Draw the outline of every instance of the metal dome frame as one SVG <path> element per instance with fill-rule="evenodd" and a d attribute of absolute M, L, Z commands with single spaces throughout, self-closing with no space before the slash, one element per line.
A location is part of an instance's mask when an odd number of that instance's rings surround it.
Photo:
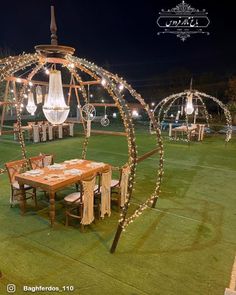
<path fill-rule="evenodd" d="M 206 106 L 204 102 L 205 99 L 210 99 L 214 102 L 223 110 L 226 121 L 227 128 L 225 140 L 227 142 L 231 139 L 232 135 L 232 118 L 230 112 L 225 104 L 223 104 L 220 100 L 215 97 L 199 91 L 190 89 L 191 90 L 186 90 L 182 92 L 170 95 L 160 101 L 155 107 L 153 111 L 154 117 L 156 112 L 158 111 L 157 116 L 157 121 L 160 128 L 162 122 L 165 118 L 169 110 L 175 102 L 177 100 L 180 98 L 184 98 L 186 97 L 191 93 L 193 94 L 193 98 L 198 99 L 203 106 L 204 112 L 204 113 L 208 127 L 209 127 L 209 114 L 207 110 Z M 188 121 L 189 115 L 186 114 L 186 124 L 188 125 L 189 119 Z M 150 132 L 152 132 L 152 123 L 150 120 Z M 161 117 L 164 112 L 164 115 L 162 121 Z M 187 136 L 189 141 L 189 131 Z"/>
<path fill-rule="evenodd" d="M 41 68 L 48 64 L 57 64 L 61 65 L 67 69 L 78 84 L 85 104 L 88 103 L 88 97 L 84 86 L 88 84 L 101 84 L 102 80 L 107 82 L 102 84 L 104 88 L 112 98 L 121 115 L 127 138 L 128 150 L 128 163 L 130 170 L 130 174 L 128 184 L 127 200 L 121 212 L 115 236 L 110 250 L 111 254 L 115 251 L 121 234 L 131 222 L 141 214 L 144 210 L 150 206 L 155 207 L 158 198 L 160 193 L 160 189 L 163 173 L 163 159 L 164 155 L 162 138 L 160 129 L 154 115 L 139 93 L 130 86 L 125 80 L 90 62 L 84 59 L 73 56 L 74 50 L 72 47 L 57 45 L 56 27 L 54 11 L 54 7 L 51 5 L 51 15 L 52 19 L 51 26 L 51 45 L 40 45 L 35 47 L 37 53 L 29 54 L 24 54 L 16 56 L 10 56 L 0 60 L 0 82 L 9 80 L 16 81 L 18 72 L 27 68 L 32 67 L 29 74 L 19 87 L 19 91 L 14 90 L 16 100 L 17 128 L 23 158 L 27 160 L 27 153 L 22 130 L 21 115 L 21 105 L 24 98 L 24 94 L 29 83 Z M 128 209 L 131 201 L 135 177 L 136 167 L 139 162 L 156 153 L 159 153 L 159 161 L 157 169 L 156 184 L 153 193 L 147 199 L 136 211 L 127 218 Z M 135 140 L 135 134 L 132 116 L 127 102 L 119 89 L 119 84 L 123 84 L 124 88 L 142 107 L 146 111 L 155 131 L 156 137 L 156 147 L 151 151 L 138 158 L 137 147 Z M 85 159 L 88 146 L 89 139 L 87 135 L 86 128 L 84 128 L 85 135 L 84 140 L 82 154 L 82 158 Z M 83 81 L 78 71 L 88 74 L 95 81 Z M 50 207 L 55 207 L 55 200 L 50 200 Z M 0 174 L 5 172 L 5 169 L 0 169 Z"/>

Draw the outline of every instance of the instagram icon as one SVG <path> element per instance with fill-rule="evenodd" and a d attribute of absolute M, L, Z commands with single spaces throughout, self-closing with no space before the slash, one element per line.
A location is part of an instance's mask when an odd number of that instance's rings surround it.
<path fill-rule="evenodd" d="M 16 285 L 14 284 L 8 284 L 6 288 L 7 292 L 10 293 L 15 293 L 16 291 Z"/>

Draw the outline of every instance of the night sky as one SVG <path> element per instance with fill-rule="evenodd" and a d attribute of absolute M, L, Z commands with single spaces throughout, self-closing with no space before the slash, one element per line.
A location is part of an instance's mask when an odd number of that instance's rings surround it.
<path fill-rule="evenodd" d="M 157 1 L 95 1 L 55 0 L 59 44 L 72 46 L 76 48 L 76 56 L 83 57 L 120 75 L 131 81 L 153 77 L 176 68 L 184 68 L 193 73 L 216 72 L 221 74 L 236 73 L 236 32 L 235 18 L 236 5 L 230 1 L 185 1 L 193 7 L 201 10 L 205 8 L 208 12 L 211 23 L 207 30 L 211 35 L 195 35 L 184 42 L 172 35 L 165 35 L 157 36 L 158 28 L 156 21 L 160 10 L 174 7 L 181 2 L 177 0 Z M 0 28 L 0 47 L 9 48 L 15 53 L 28 52 L 33 52 L 35 44 L 49 44 L 50 40 L 49 24 L 50 20 L 50 1 L 43 0 L 39 1 L 1 1 Z"/>

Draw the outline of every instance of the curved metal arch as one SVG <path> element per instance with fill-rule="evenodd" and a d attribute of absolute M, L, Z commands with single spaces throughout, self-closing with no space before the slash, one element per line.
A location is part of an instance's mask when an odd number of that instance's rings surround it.
<path fill-rule="evenodd" d="M 97 74 L 102 78 L 105 78 L 108 83 L 108 77 L 112 79 L 117 84 L 122 83 L 125 89 L 129 91 L 132 96 L 138 101 L 147 112 L 149 117 L 156 129 L 157 143 L 160 149 L 159 153 L 160 155 L 159 166 L 156 185 L 154 192 L 151 196 L 147 201 L 140 205 L 140 207 L 135 211 L 133 215 L 126 219 L 126 215 L 128 210 L 129 203 L 131 196 L 129 194 L 128 200 L 124 207 L 122 211 L 121 216 L 115 238 L 112 245 L 111 252 L 115 252 L 114 251 L 116 247 L 115 241 L 120 238 L 119 237 L 122 231 L 132 222 L 134 218 L 141 214 L 143 210 L 145 210 L 150 204 L 154 207 L 159 196 L 160 190 L 160 186 L 163 174 L 163 145 L 161 135 L 157 123 L 153 114 L 150 110 L 148 105 L 145 103 L 140 94 L 139 94 L 125 81 L 121 78 L 85 60 L 73 57 L 69 57 L 69 60 L 75 62 L 75 60 L 79 61 L 83 66 L 85 66 Z M 115 91 L 120 95 L 117 85 L 115 85 Z M 97 78 L 96 76 L 93 78 Z M 103 75 L 100 74 L 103 73 Z"/>
<path fill-rule="evenodd" d="M 14 73 L 32 65 L 39 62 L 39 57 L 37 53 L 33 54 L 29 54 L 23 55 L 18 56 L 18 58 L 14 59 L 14 63 L 12 66 L 11 59 L 10 57 L 9 61 L 6 57 L 4 64 L 0 67 L 0 82 L 1 82 L 6 79 L 6 78 L 11 76 L 15 74 Z"/>
<path fill-rule="evenodd" d="M 231 139 L 232 135 L 232 118 L 230 112 L 224 103 L 223 103 L 218 99 L 215 97 L 202 92 L 196 91 L 197 94 L 203 97 L 208 98 L 212 100 L 218 104 L 222 109 L 226 118 L 226 123 L 228 128 L 227 129 L 225 141 L 227 142 Z"/>
<path fill-rule="evenodd" d="M 139 206 L 141 207 L 135 211 L 135 216 L 145 209 L 150 204 L 154 205 L 159 195 L 160 189 L 160 185 L 163 173 L 163 145 L 160 131 L 154 116 L 147 105 L 139 94 L 128 84 L 124 80 L 89 62 L 83 59 L 76 58 L 71 56 L 66 56 L 66 58 L 61 61 L 54 61 L 57 63 L 61 63 L 65 65 L 66 61 L 71 61 L 77 65 L 77 67 L 83 70 L 93 77 L 104 79 L 106 80 L 106 85 L 103 85 L 114 100 L 121 114 L 127 135 L 128 147 L 128 163 L 131 172 L 129 178 L 128 185 L 127 200 L 122 210 L 121 218 L 119 222 L 115 238 L 110 252 L 114 252 L 120 235 L 125 228 L 134 219 L 126 219 L 126 216 L 128 209 L 133 189 L 137 160 L 137 147 L 135 141 L 135 136 L 134 127 L 130 110 L 123 96 L 118 89 L 117 83 L 122 83 L 124 86 L 137 101 L 139 101 L 142 106 L 146 111 L 156 130 L 157 140 L 157 144 L 160 149 L 160 157 L 158 175 L 155 190 L 151 197 L 143 204 Z M 14 62 L 7 67 L 3 66 L 0 71 L 2 80 L 3 79 L 22 69 L 40 61 L 41 59 L 41 64 L 34 69 L 27 79 L 32 79 L 34 71 L 36 73 L 39 67 L 41 67 L 43 63 L 48 63 L 47 59 L 41 57 L 39 53 L 33 55 L 29 55 L 17 58 L 14 58 Z M 23 96 L 26 87 L 25 83 L 20 92 L 17 102 L 17 120 L 19 124 L 19 131 L 22 151 L 23 153 L 23 157 L 26 158 L 26 154 L 24 140 L 22 133 L 20 107 Z M 83 80 L 77 75 L 76 79 L 80 84 Z"/>
<path fill-rule="evenodd" d="M 232 120 L 231 115 L 229 111 L 225 105 L 218 99 L 217 98 L 202 92 L 200 92 L 196 90 L 192 90 L 193 95 L 197 96 L 201 101 L 202 97 L 211 99 L 212 100 L 219 105 L 224 112 L 225 117 L 226 119 L 227 129 L 225 141 L 227 142 L 231 139 L 232 133 Z M 189 92 L 190 91 L 184 91 L 184 92 L 173 94 L 165 98 L 156 106 L 154 110 L 156 110 L 158 106 L 161 106 L 158 113 L 158 122 L 160 125 L 160 117 L 164 107 L 170 102 L 171 104 L 172 100 L 176 101 L 175 100 L 182 96 L 186 96 Z M 207 110 L 206 110 L 205 114 L 207 119 L 206 119 L 209 126 L 209 122 L 208 118 L 209 118 Z M 202 103 L 205 107 L 205 105 L 202 99 Z M 151 129 L 151 121 L 150 123 L 150 131 Z M 187 121 L 187 117 L 186 115 L 186 119 Z"/>

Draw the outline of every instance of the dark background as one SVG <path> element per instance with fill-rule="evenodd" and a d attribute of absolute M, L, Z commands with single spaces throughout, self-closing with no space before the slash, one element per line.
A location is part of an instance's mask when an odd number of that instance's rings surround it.
<path fill-rule="evenodd" d="M 208 83 L 219 83 L 216 81 L 225 81 L 236 72 L 236 44 L 235 40 L 236 4 L 230 0 L 225 2 L 195 0 L 185 1 L 198 10 L 207 9 L 211 24 L 206 30 L 210 32 L 209 36 L 201 34 L 194 35 L 184 42 L 173 35 L 156 35 L 159 29 L 156 22 L 160 10 L 172 8 L 179 4 L 181 0 L 153 1 L 96 1 L 54 0 L 57 20 L 59 44 L 72 46 L 76 48 L 76 55 L 85 58 L 122 76 L 130 82 L 133 86 L 144 90 L 153 86 L 171 87 L 171 83 L 178 84 L 180 88 L 187 86 L 191 77 L 195 78 L 195 84 L 201 84 L 206 76 Z M 50 39 L 49 25 L 50 21 L 50 1 L 30 1 L 5 1 L 1 3 L 0 24 L 0 47 L 9 50 L 14 54 L 18 54 L 22 52 L 34 52 L 34 45 L 49 43 Z"/>

